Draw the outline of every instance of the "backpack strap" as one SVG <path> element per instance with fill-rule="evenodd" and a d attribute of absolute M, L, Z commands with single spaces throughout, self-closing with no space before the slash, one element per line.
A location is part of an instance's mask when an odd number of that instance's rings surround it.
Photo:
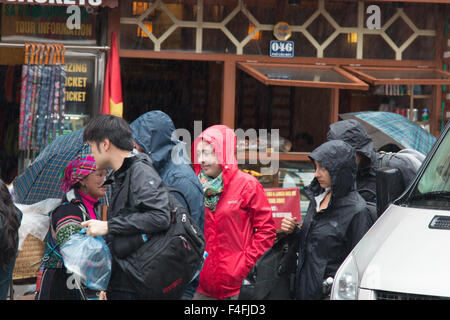
<path fill-rule="evenodd" d="M 178 190 L 174 188 L 166 186 L 162 180 L 161 178 L 162 184 L 169 192 L 170 192 L 179 194 L 187 205 L 187 209 L 190 216 L 192 216 L 191 211 L 191 209 L 189 203 L 186 198 L 185 195 Z M 128 187 L 127 204 L 130 204 L 129 201 L 130 187 L 129 178 L 127 175 L 126 180 L 128 180 Z M 145 158 L 141 158 L 142 161 L 152 166 L 153 168 L 153 165 Z"/>
<path fill-rule="evenodd" d="M 187 200 L 183 193 L 178 190 L 174 188 L 165 186 L 168 191 L 170 192 L 179 194 L 185 202 L 187 206 L 187 211 L 188 209 L 189 215 L 191 215 L 192 217 L 191 210 L 191 209 Z"/>

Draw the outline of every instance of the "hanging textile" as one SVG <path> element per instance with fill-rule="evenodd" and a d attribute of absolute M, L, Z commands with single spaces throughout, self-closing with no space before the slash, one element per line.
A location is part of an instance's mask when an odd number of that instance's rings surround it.
<path fill-rule="evenodd" d="M 103 103 L 101 113 L 114 115 L 119 117 L 123 117 L 123 108 L 122 89 L 121 80 L 120 61 L 117 47 L 116 34 L 114 31 L 112 34 L 111 50 L 109 54 L 106 71 L 105 77 L 103 99 Z"/>
<path fill-rule="evenodd" d="M 19 150 L 33 150 L 38 151 L 43 148 L 52 140 L 63 133 L 64 125 L 65 95 L 65 90 L 66 72 L 64 62 L 64 57 L 65 49 L 62 45 L 54 44 L 25 44 L 25 63 L 22 69 L 22 75 L 20 109 L 19 136 Z"/>

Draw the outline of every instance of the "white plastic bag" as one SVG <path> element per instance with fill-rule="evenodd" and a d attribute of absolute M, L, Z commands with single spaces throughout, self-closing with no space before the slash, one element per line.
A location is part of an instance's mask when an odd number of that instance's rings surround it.
<path fill-rule="evenodd" d="M 19 250 L 22 250 L 22 245 L 28 234 L 30 234 L 39 239 L 43 241 L 49 229 L 50 221 L 49 213 L 59 206 L 61 203 L 61 199 L 50 198 L 45 200 L 29 205 L 15 203 L 16 207 L 22 211 L 23 215 L 21 224 L 19 230 Z"/>

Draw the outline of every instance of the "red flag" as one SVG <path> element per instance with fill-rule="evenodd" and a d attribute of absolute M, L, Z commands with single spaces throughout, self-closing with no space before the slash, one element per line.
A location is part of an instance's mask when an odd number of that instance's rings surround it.
<path fill-rule="evenodd" d="M 114 115 L 121 117 L 123 116 L 123 110 L 122 89 L 121 82 L 120 63 L 117 46 L 116 39 L 116 33 L 112 32 L 112 38 L 111 49 L 109 54 L 105 76 L 103 102 L 101 113 Z"/>

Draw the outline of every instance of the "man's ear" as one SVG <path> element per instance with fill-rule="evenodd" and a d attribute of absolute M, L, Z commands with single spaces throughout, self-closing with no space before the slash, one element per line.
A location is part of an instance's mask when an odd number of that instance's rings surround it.
<path fill-rule="evenodd" d="M 107 138 L 106 138 L 100 143 L 103 149 L 103 150 L 107 152 L 111 150 L 111 145 L 112 145 L 109 139 Z"/>

